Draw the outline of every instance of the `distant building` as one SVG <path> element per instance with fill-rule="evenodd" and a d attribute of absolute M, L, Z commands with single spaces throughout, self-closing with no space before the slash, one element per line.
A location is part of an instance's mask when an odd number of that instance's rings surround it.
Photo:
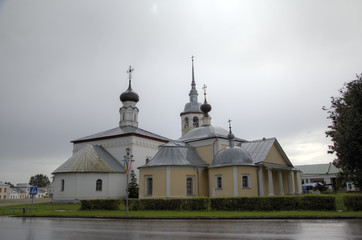
<path fill-rule="evenodd" d="M 0 200 L 8 199 L 9 197 L 9 193 L 10 185 L 6 184 L 2 182 L 0 182 Z"/>
<path fill-rule="evenodd" d="M 327 185 L 329 189 L 334 191 L 337 190 L 336 187 L 336 179 L 337 175 L 340 171 L 339 169 L 335 167 L 332 163 L 327 163 L 323 164 L 318 164 L 304 165 L 294 166 L 302 172 L 302 184 L 311 183 L 323 183 L 323 182 Z M 351 191 L 356 191 L 355 186 L 351 183 L 347 183 L 346 188 L 342 190 Z"/>

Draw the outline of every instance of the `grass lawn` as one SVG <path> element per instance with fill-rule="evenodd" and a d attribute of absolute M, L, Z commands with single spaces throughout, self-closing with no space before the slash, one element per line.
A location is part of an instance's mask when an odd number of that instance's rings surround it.
<path fill-rule="evenodd" d="M 336 207 L 337 211 L 257 211 L 129 211 L 129 217 L 132 218 L 338 218 L 342 217 L 358 218 L 362 218 L 362 211 L 347 211 L 343 203 L 343 198 L 346 194 L 341 193 L 337 194 L 327 194 L 326 196 L 336 196 Z M 36 203 L 31 213 L 30 212 L 31 204 L 11 206 L 4 207 L 0 207 L 0 215 L 25 216 L 33 216 L 64 217 L 97 217 L 118 218 L 122 218 L 126 217 L 125 206 L 121 203 L 120 210 L 114 211 L 95 210 L 89 211 L 80 211 L 80 203 L 76 204 Z M 23 208 L 27 208 L 26 213 L 23 213 Z"/>

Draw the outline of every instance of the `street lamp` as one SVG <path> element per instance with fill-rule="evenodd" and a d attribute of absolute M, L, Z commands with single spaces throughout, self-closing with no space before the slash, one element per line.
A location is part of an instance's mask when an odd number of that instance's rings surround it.
<path fill-rule="evenodd" d="M 133 156 L 131 153 L 132 153 L 131 149 L 127 147 L 126 150 L 126 155 L 124 157 L 124 165 L 126 173 L 127 182 L 126 189 L 126 216 L 128 216 L 128 210 L 129 212 L 128 205 L 128 197 L 129 191 L 128 187 L 129 183 L 129 173 L 132 167 L 132 162 L 135 160 L 132 160 Z"/>

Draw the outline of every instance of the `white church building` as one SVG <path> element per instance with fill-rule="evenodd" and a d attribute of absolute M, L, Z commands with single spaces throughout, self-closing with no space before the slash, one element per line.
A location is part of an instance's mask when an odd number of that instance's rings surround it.
<path fill-rule="evenodd" d="M 71 141 L 73 144 L 73 156 L 54 171 L 54 202 L 74 202 L 84 199 L 93 199 L 122 198 L 126 197 L 126 174 L 124 166 L 124 162 L 127 147 L 132 149 L 133 159 L 132 167 L 138 176 L 138 167 L 144 164 L 156 154 L 160 145 L 167 143 L 170 139 L 145 130 L 138 127 L 138 115 L 139 111 L 136 105 L 139 100 L 138 94 L 132 90 L 131 83 L 133 69 L 130 67 L 128 71 L 129 77 L 129 86 L 127 90 L 121 94 L 120 99 L 123 105 L 120 109 L 120 117 L 119 126 L 105 131 Z"/>

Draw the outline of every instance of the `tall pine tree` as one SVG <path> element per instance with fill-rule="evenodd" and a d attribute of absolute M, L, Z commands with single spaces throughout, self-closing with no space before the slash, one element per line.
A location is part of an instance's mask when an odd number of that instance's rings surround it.
<path fill-rule="evenodd" d="M 136 173 L 135 175 L 134 170 L 131 170 L 130 174 L 131 180 L 130 178 L 130 182 L 128 186 L 128 197 L 131 198 L 138 198 L 139 196 L 139 187 L 137 182 Z"/>

